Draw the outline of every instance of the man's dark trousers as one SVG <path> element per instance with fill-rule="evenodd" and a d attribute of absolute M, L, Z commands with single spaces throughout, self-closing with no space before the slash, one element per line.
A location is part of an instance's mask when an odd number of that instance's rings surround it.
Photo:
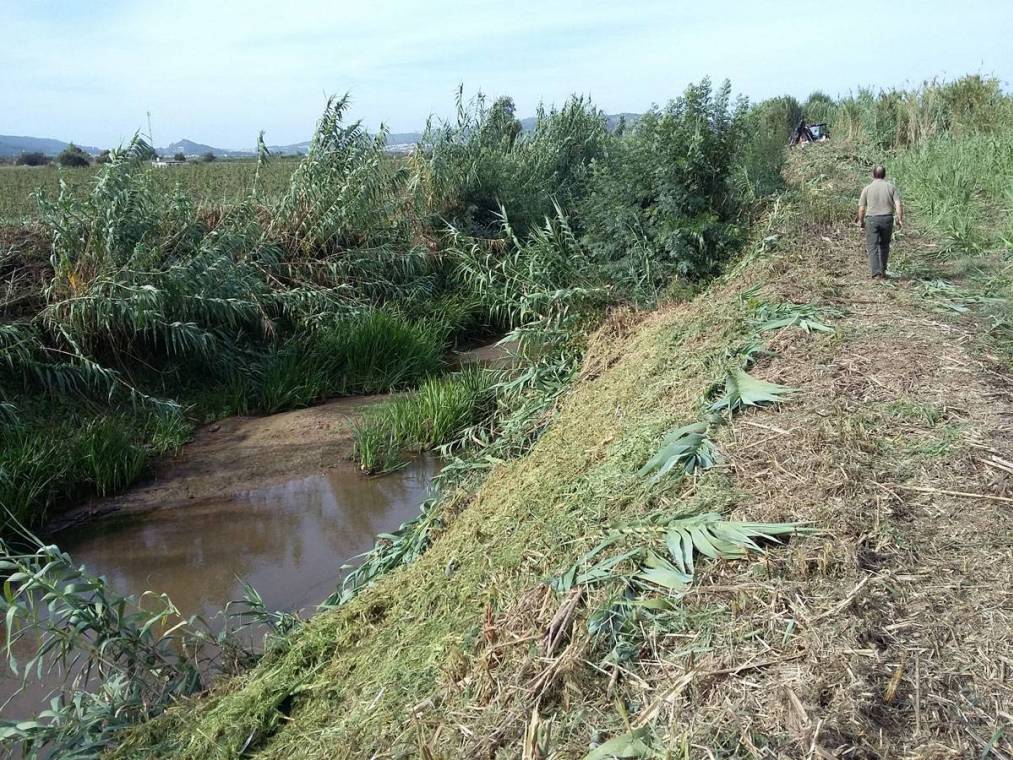
<path fill-rule="evenodd" d="M 869 261 L 870 272 L 874 276 L 881 275 L 885 276 L 888 260 L 894 220 L 893 214 L 865 216 L 866 245 Z"/>

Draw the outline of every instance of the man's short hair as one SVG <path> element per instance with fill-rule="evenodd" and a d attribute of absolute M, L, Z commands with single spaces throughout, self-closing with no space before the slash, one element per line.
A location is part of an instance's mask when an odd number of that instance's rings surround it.
<path fill-rule="evenodd" d="M 876 165 L 873 169 L 872 174 L 875 179 L 884 179 L 886 176 L 886 171 L 885 166 L 881 165 Z"/>

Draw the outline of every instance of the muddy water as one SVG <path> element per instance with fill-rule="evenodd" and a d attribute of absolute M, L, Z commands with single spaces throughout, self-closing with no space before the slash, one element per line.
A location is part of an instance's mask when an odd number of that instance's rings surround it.
<path fill-rule="evenodd" d="M 305 611 L 329 596 L 338 583 L 341 565 L 372 547 L 376 534 L 393 530 L 417 514 L 438 465 L 432 458 L 422 458 L 402 470 L 380 478 L 364 478 L 350 462 L 352 426 L 365 407 L 383 400 L 381 396 L 337 399 L 312 407 L 266 417 L 232 417 L 202 428 L 177 456 L 160 463 L 152 477 L 117 497 L 82 504 L 62 515 L 48 540 L 58 544 L 91 574 L 105 576 L 120 593 L 138 595 L 147 590 L 168 594 L 183 615 L 213 617 L 227 602 L 241 598 L 243 580 L 257 588 L 269 610 Z M 509 345 L 483 346 L 455 357 L 456 365 L 513 366 Z M 44 695 L 57 684 L 38 684 L 0 710 L 0 717 L 25 718 L 35 713 Z M 16 686 L 0 663 L 0 706 Z"/>
<path fill-rule="evenodd" d="M 364 478 L 351 463 L 341 463 L 336 468 L 234 494 L 222 500 L 207 500 L 159 510 L 104 519 L 56 534 L 55 541 L 92 574 L 104 576 L 121 593 L 138 595 L 147 590 L 168 594 L 185 617 L 198 613 L 210 618 L 230 601 L 242 598 L 242 580 L 256 587 L 269 609 L 304 612 L 327 597 L 336 587 L 344 563 L 372 547 L 376 534 L 391 531 L 418 514 L 438 465 L 433 458 L 423 457 L 400 471 L 378 478 Z M 18 696 L 1 712 L 4 718 L 27 718 L 55 684 L 41 684 Z M 5 669 L 0 680 L 0 705 L 16 688 Z"/>
<path fill-rule="evenodd" d="M 417 514 L 435 470 L 434 459 L 422 458 L 404 469 L 380 478 L 364 478 L 352 464 L 240 493 L 224 501 L 210 501 L 94 523 L 77 530 L 57 534 L 59 545 L 93 574 L 105 575 L 116 589 L 132 593 L 147 589 L 167 593 L 184 615 L 214 613 L 227 602 L 242 597 L 242 579 L 256 587 L 270 609 L 299 610 L 319 603 L 334 590 L 341 564 L 372 547 L 376 534 L 392 530 Z"/>

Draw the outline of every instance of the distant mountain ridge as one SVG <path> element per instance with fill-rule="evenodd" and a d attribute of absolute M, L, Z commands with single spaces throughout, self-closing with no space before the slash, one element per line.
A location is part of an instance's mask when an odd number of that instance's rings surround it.
<path fill-rule="evenodd" d="M 182 153 L 188 158 L 195 158 L 210 153 L 216 156 L 229 158 L 238 157 L 248 157 L 256 155 L 254 151 L 224 149 L 197 142 L 184 138 L 157 149 L 158 155 L 170 158 L 178 153 Z"/>
<path fill-rule="evenodd" d="M 58 139 L 0 135 L 0 157 L 15 157 L 23 153 L 38 151 L 54 157 L 70 144 Z M 211 153 L 220 158 L 248 158 L 256 155 L 256 149 L 245 150 L 223 149 L 184 138 L 156 150 L 160 156 L 170 158 L 179 152 L 188 158 L 195 158 Z M 422 138 L 422 131 L 387 134 L 387 149 L 393 152 L 406 152 Z M 277 155 L 303 155 L 308 152 L 310 144 L 308 140 L 292 144 L 267 146 L 270 152 Z M 614 131 L 623 120 L 628 124 L 633 124 L 640 118 L 640 114 L 631 113 L 607 114 L 606 120 L 609 129 Z M 537 122 L 536 116 L 520 120 L 522 132 L 532 132 Z M 85 151 L 93 155 L 98 155 L 102 149 L 92 146 L 78 145 Z"/>
<path fill-rule="evenodd" d="M 40 152 L 54 157 L 68 147 L 70 143 L 51 138 L 42 138 L 27 136 L 0 135 L 0 156 L 5 157 L 18 156 L 23 153 Z M 101 152 L 100 148 L 74 143 L 86 152 L 95 155 Z"/>

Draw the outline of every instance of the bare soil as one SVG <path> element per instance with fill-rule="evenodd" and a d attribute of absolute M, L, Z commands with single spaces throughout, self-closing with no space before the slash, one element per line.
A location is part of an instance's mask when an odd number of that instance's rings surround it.
<path fill-rule="evenodd" d="M 267 416 L 236 416 L 203 426 L 175 456 L 157 463 L 153 472 L 146 481 L 115 497 L 93 499 L 61 514 L 49 525 L 50 534 L 91 520 L 116 513 L 141 513 L 207 502 L 219 505 L 240 493 L 336 468 L 342 462 L 346 468 L 353 455 L 352 431 L 355 421 L 366 408 L 388 399 L 388 394 L 334 399 L 309 408 Z M 493 343 L 455 354 L 450 364 L 457 367 L 482 366 L 503 370 L 513 364 L 514 343 Z"/>
<path fill-rule="evenodd" d="M 241 416 L 227 418 L 201 428 L 176 456 L 159 463 L 149 480 L 116 497 L 96 499 L 63 513 L 51 530 L 55 532 L 112 513 L 140 513 L 209 501 L 222 502 L 242 492 L 334 468 L 352 456 L 352 425 L 365 407 L 383 400 L 386 396 L 366 396 L 332 400 L 317 406 L 263 417 Z"/>

